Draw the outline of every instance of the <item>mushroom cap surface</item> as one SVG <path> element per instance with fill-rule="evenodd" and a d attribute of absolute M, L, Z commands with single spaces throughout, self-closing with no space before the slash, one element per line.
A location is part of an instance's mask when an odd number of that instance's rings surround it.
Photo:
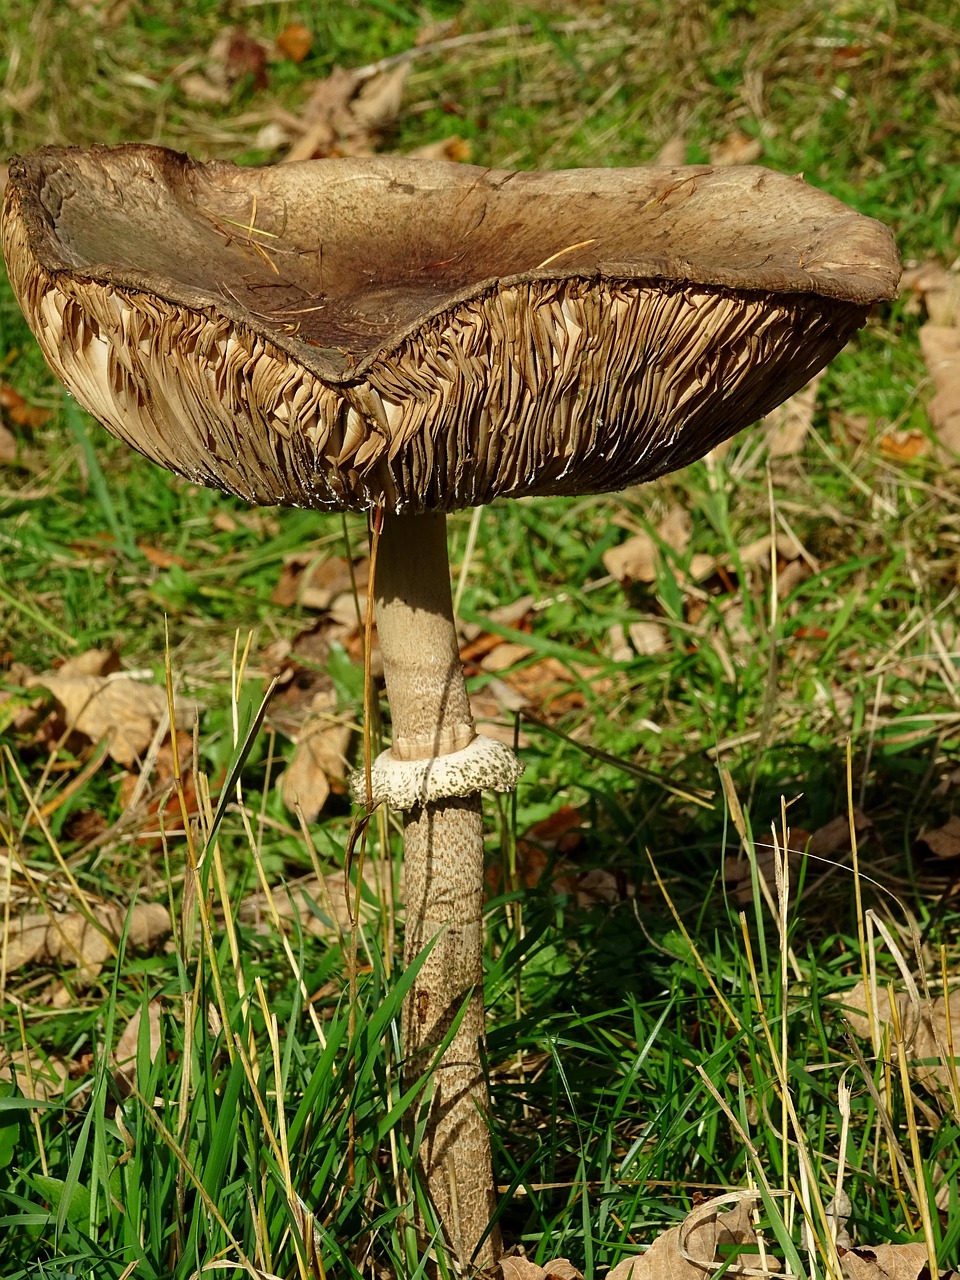
<path fill-rule="evenodd" d="M 623 488 L 686 465 L 790 396 L 843 346 L 876 302 L 893 297 L 900 274 L 888 230 L 803 181 L 758 168 L 647 168 L 518 173 L 399 158 L 324 160 L 256 169 L 199 161 L 152 145 L 45 150 L 12 162 L 3 217 L 3 247 L 13 288 L 50 365 L 84 407 L 116 435 L 162 466 L 258 503 L 362 509 L 381 503 L 397 512 L 456 509 L 504 496 L 595 493 Z"/>

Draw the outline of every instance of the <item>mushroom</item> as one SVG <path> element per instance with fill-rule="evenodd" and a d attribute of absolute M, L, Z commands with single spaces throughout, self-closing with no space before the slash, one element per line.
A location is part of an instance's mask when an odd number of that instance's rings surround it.
<path fill-rule="evenodd" d="M 754 168 L 693 167 L 517 173 L 398 158 L 328 160 L 259 169 L 200 163 L 156 146 L 45 150 L 12 163 L 4 210 L 3 247 L 14 289 L 51 367 L 84 406 L 113 433 L 160 465 L 255 503 L 383 512 L 375 597 L 393 740 L 372 770 L 373 798 L 403 811 L 407 962 L 434 943 L 405 1004 L 403 1036 L 411 1077 L 462 1011 L 462 1020 L 437 1070 L 419 1162 L 449 1245 L 461 1266 L 489 1270 L 499 1255 L 480 1043 L 483 1036 L 481 925 L 483 852 L 480 791 L 513 789 L 521 768 L 506 747 L 476 734 L 463 679 L 450 597 L 444 514 L 503 496 L 596 494 L 643 482 L 691 462 L 792 395 L 843 346 L 877 301 L 892 298 L 900 272 L 889 232 L 801 180 Z"/>

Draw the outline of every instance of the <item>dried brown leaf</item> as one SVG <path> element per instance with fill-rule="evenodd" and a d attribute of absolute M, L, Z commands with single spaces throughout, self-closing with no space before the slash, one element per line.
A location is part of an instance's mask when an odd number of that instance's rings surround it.
<path fill-rule="evenodd" d="M 634 655 L 633 650 L 628 640 L 626 629 L 622 623 L 615 623 L 608 628 L 607 637 L 607 652 L 612 662 L 621 663 L 632 661 Z"/>
<path fill-rule="evenodd" d="M 935 389 L 935 394 L 927 406 L 929 419 L 939 442 L 952 452 L 960 452 L 960 328 L 940 326 L 928 322 L 920 330 L 921 350 Z"/>
<path fill-rule="evenodd" d="M 90 649 L 81 654 L 66 659 L 56 669 L 56 674 L 62 677 L 91 676 L 105 677 L 119 671 L 121 666 L 119 652 L 115 647 L 108 650 L 98 649 Z"/>
<path fill-rule="evenodd" d="M 582 1274 L 565 1258 L 558 1258 L 540 1266 L 521 1256 L 508 1256 L 501 1259 L 500 1264 L 503 1280 L 583 1280 Z"/>
<path fill-rule="evenodd" d="M 71 1072 L 68 1063 L 60 1057 L 45 1055 L 32 1046 L 27 1052 L 20 1048 L 9 1055 L 0 1055 L 0 1081 L 11 1081 L 15 1079 L 20 1091 L 26 1098 L 39 1101 L 50 1101 L 60 1096 Z"/>
<path fill-rule="evenodd" d="M 960 816 L 954 814 L 943 826 L 927 831 L 921 835 L 920 839 L 937 857 L 946 858 L 952 858 L 960 856 Z"/>
<path fill-rule="evenodd" d="M 678 167 L 686 164 L 687 144 L 684 135 L 676 134 L 667 140 L 660 149 L 654 160 L 655 164 L 667 167 Z"/>
<path fill-rule="evenodd" d="M 140 1006 L 125 1027 L 116 1044 L 112 1056 L 116 1082 L 125 1094 L 136 1084 L 136 1064 L 143 1010 Z M 154 999 L 148 1004 L 149 1044 L 149 1059 L 153 1064 L 161 1047 L 161 1001 Z"/>
<path fill-rule="evenodd" d="M 745 905 L 753 901 L 753 877 L 750 859 L 733 855 L 724 860 L 723 877 L 728 894 L 740 905 Z M 782 863 L 783 853 L 769 845 L 758 845 L 755 854 L 758 875 L 766 882 L 774 901 L 777 897 L 776 868 L 778 861 Z M 794 846 L 787 852 L 791 889 L 795 889 L 797 874 L 802 864 L 802 853 Z M 795 845 L 795 837 L 791 836 L 791 845 Z"/>
<path fill-rule="evenodd" d="M 180 730 L 176 733 L 177 754 L 181 784 L 177 787 L 173 744 L 169 733 L 163 738 L 155 754 L 151 752 L 145 764 L 150 766 L 151 773 L 129 771 L 122 779 L 118 797 L 125 812 L 125 818 L 130 821 L 135 806 L 139 829 L 130 833 L 139 841 L 147 841 L 151 847 L 162 848 L 164 838 L 183 834 L 183 814 L 185 809 L 188 820 L 200 812 L 201 802 L 197 792 L 196 776 L 192 768 L 193 742 L 192 735 Z M 222 774 L 209 780 L 214 789 L 223 782 Z M 149 826 L 150 834 L 144 833 Z"/>
<path fill-rule="evenodd" d="M 647 621 L 639 621 L 628 624 L 628 634 L 632 645 L 637 654 L 643 656 L 650 656 L 667 651 L 669 647 L 669 636 L 666 628 L 657 622 Z"/>
<path fill-rule="evenodd" d="M 862 1246 L 846 1251 L 840 1259 L 845 1280 L 917 1280 L 927 1267 L 927 1248 L 921 1241 L 907 1244 L 888 1244 L 877 1246 Z"/>
<path fill-rule="evenodd" d="M 664 516 L 657 528 L 657 539 L 644 531 L 635 534 L 619 545 L 609 549 L 602 557 L 607 572 L 620 581 L 651 583 L 655 581 L 661 558 L 660 542 L 681 555 L 689 544 L 692 527 L 690 514 L 685 508 L 675 505 Z"/>
<path fill-rule="evenodd" d="M 346 881 L 342 870 L 335 870 L 319 879 L 315 876 L 306 877 L 289 885 L 273 888 L 272 897 L 281 921 L 298 920 L 306 934 L 327 939 L 351 928 L 353 907 L 356 899 L 356 885 L 351 882 L 348 903 Z M 370 918 L 374 913 L 380 890 L 375 865 L 368 857 L 362 865 L 361 919 Z M 272 927 L 267 898 L 261 889 L 241 902 L 239 912 L 240 918 L 268 930 Z"/>
<path fill-rule="evenodd" d="M 336 556 L 318 558 L 296 553 L 285 558 L 280 579 L 271 597 L 273 603 L 286 607 L 298 604 L 302 607 L 322 612 L 327 610 L 338 596 L 352 592 L 352 582 L 349 563 L 344 557 Z M 354 574 L 359 592 L 365 592 L 369 575 L 369 560 L 362 559 L 355 562 Z M 353 622 L 356 622 L 356 610 L 353 606 Z"/>
<path fill-rule="evenodd" d="M 137 548 L 148 562 L 155 567 L 162 569 L 167 569 L 173 566 L 186 567 L 188 563 L 185 558 L 175 553 L 169 552 L 144 542 L 137 542 Z"/>
<path fill-rule="evenodd" d="M 276 41 L 277 52 L 284 58 L 298 64 L 304 60 L 311 50 L 313 38 L 312 31 L 302 23 L 294 22 L 287 25 L 278 35 Z"/>
<path fill-rule="evenodd" d="M 226 511 L 218 511 L 212 516 L 211 523 L 217 531 L 231 533 L 236 531 L 239 527 L 236 519 Z"/>
<path fill-rule="evenodd" d="M 353 733 L 352 724 L 336 714 L 336 694 L 331 687 L 318 690 L 312 698 L 309 711 L 296 736 L 296 749 L 281 779 L 281 792 L 285 805 L 292 810 L 299 806 L 308 822 L 314 822 L 326 803 L 333 787 L 342 792 L 349 767 L 347 753 Z"/>
<path fill-rule="evenodd" d="M 769 568 L 771 560 L 771 551 L 774 547 L 774 538 L 768 533 L 740 550 L 740 560 L 743 565 Z M 799 558 L 804 551 L 801 545 L 795 538 L 778 531 L 775 542 L 775 548 L 778 561 L 791 562 Z"/>
<path fill-rule="evenodd" d="M 242 27 L 234 27 L 221 32 L 211 46 L 208 57 L 212 63 L 222 69 L 222 76 L 231 85 L 245 76 L 252 76 L 255 89 L 264 89 L 268 82 L 266 66 L 267 58 L 267 46 Z"/>
<path fill-rule="evenodd" d="M 91 918 L 78 911 L 71 911 L 29 914 L 11 922 L 7 939 L 7 973 L 28 965 L 59 959 L 63 964 L 79 967 L 81 977 L 93 979 L 113 952 L 129 913 L 128 946 L 147 951 L 170 932 L 170 917 L 166 907 L 158 903 L 138 903 L 128 912 L 112 904 L 98 904 L 92 908 Z"/>
<path fill-rule="evenodd" d="M 543 1265 L 547 1280 L 584 1280 L 582 1273 L 565 1258 L 560 1257 Z"/>
<path fill-rule="evenodd" d="M 565 664 L 551 656 L 522 667 L 510 670 L 504 677 L 505 682 L 525 699 L 527 704 L 535 709 L 537 714 L 553 724 L 567 712 L 583 708 L 587 704 L 584 692 L 574 681 L 570 670 Z M 608 678 L 596 676 L 596 669 L 584 667 L 578 674 L 590 680 L 592 691 L 597 694 L 608 692 L 611 686 Z"/>
<path fill-rule="evenodd" d="M 501 1259 L 500 1266 L 503 1280 L 546 1280 L 546 1270 L 522 1256 L 508 1256 Z"/>
<path fill-rule="evenodd" d="M 284 125 L 300 135 L 284 158 L 288 163 L 320 156 L 369 154 L 380 138 L 382 132 L 394 122 L 400 112 L 409 64 L 404 63 L 365 80 L 353 72 L 336 66 L 328 77 L 316 83 L 300 117 L 283 116 Z"/>
<path fill-rule="evenodd" d="M 430 160 L 439 160 L 458 163 L 467 163 L 472 159 L 473 147 L 470 141 L 455 134 L 431 143 L 425 144 L 414 149 L 407 153 L 414 158 Z"/>
<path fill-rule="evenodd" d="M 833 859 L 838 853 L 850 851 L 850 831 L 848 815 L 842 814 L 819 828 L 810 836 L 806 851 L 811 855 L 824 859 Z M 859 846 L 873 831 L 873 821 L 855 805 L 853 809 L 854 824 Z"/>
<path fill-rule="evenodd" d="M 630 537 L 623 542 L 603 552 L 602 560 L 605 568 L 610 575 L 621 582 L 637 582 L 650 584 L 656 580 L 656 569 L 659 562 L 657 546 L 652 536 L 645 532 L 641 532 Z"/>
<path fill-rule="evenodd" d="M 512 667 L 517 663 L 531 656 L 535 652 L 531 647 L 517 642 L 502 641 L 491 649 L 480 661 L 480 666 L 485 672 L 494 673 L 502 672 Z"/>
<path fill-rule="evenodd" d="M 904 992 L 895 994 L 898 1019 L 913 1079 L 934 1094 L 951 1088 L 952 1076 L 947 1049 L 949 1043 L 948 1022 L 955 1038 L 960 1027 L 960 987 L 949 993 L 948 1001 L 941 996 L 930 999 L 921 993 L 916 999 Z M 844 1015 L 855 1033 L 865 1040 L 871 1036 L 865 988 L 862 979 L 851 991 L 844 993 L 842 1000 Z M 886 989 L 878 989 L 875 1001 L 875 1010 L 882 1032 L 886 1028 L 893 1041 L 893 1018 L 889 994 Z"/>
<path fill-rule="evenodd" d="M 471 710 L 479 732 L 509 746 L 529 747 L 530 742 L 529 736 L 522 729 L 516 734 L 516 712 L 529 705 L 527 698 L 510 687 L 504 680 L 496 678 L 487 683 L 483 689 L 470 693 Z"/>
<path fill-rule="evenodd" d="M 716 558 L 706 553 L 696 553 L 691 557 L 688 576 L 692 582 L 700 582 L 713 575 L 717 567 Z"/>
<path fill-rule="evenodd" d="M 206 76 L 198 72 L 190 72 L 183 75 L 179 81 L 180 90 L 188 101 L 205 104 L 227 105 L 231 99 L 231 92 L 227 87 L 221 84 L 216 84 Z"/>
<path fill-rule="evenodd" d="M 898 461 L 911 461 L 917 457 L 925 455 L 929 451 L 930 443 L 926 435 L 916 430 L 900 430 L 883 434 L 877 441 L 878 448 L 883 455 Z"/>
<path fill-rule="evenodd" d="M 763 143 L 758 139 L 747 135 L 736 129 L 719 143 L 709 149 L 710 164 L 718 166 L 747 165 L 755 163 L 763 154 Z"/>
<path fill-rule="evenodd" d="M 11 464 L 16 462 L 18 453 L 18 443 L 16 437 L 0 422 L 0 464 Z"/>
<path fill-rule="evenodd" d="M 489 612 L 486 616 L 491 622 L 504 626 L 523 628 L 524 623 L 531 611 L 535 602 L 533 595 L 527 594 L 505 605 L 499 606 Z M 472 643 L 485 633 L 482 624 L 461 622 L 458 627 L 466 643 Z"/>
<path fill-rule="evenodd" d="M 659 539 L 678 554 L 682 554 L 689 544 L 692 531 L 692 522 L 689 510 L 676 504 L 667 513 L 660 523 L 657 530 Z"/>
<path fill-rule="evenodd" d="M 350 108 L 358 131 L 367 134 L 377 133 L 394 122 L 400 114 L 406 82 L 411 65 L 407 61 L 365 81 Z"/>
<path fill-rule="evenodd" d="M 901 293 L 913 292 L 921 298 L 926 308 L 930 323 L 937 326 L 956 326 L 960 320 L 960 272 L 944 268 L 940 263 L 930 261 L 904 271 L 901 283 Z"/>
<path fill-rule="evenodd" d="M 765 417 L 764 424 L 768 431 L 768 451 L 770 458 L 782 458 L 794 456 L 801 451 L 813 422 L 822 374 L 817 374 L 809 383 Z"/>
<path fill-rule="evenodd" d="M 27 687 L 44 687 L 51 693 L 61 709 L 68 728 L 85 736 L 95 743 L 106 739 L 108 754 L 119 763 L 129 768 L 146 749 L 160 723 L 166 721 L 168 712 L 166 690 L 161 686 L 144 683 L 119 674 L 104 677 L 93 675 L 64 675 L 60 672 L 51 672 L 32 678 Z M 192 724 L 199 710 L 197 702 L 180 698 L 175 707 L 176 728 L 187 728 Z"/>
<path fill-rule="evenodd" d="M 7 419 L 16 426 L 33 429 L 44 425 L 49 419 L 51 415 L 49 410 L 29 405 L 27 401 L 9 384 L 0 381 L 0 408 Z"/>
<path fill-rule="evenodd" d="M 751 1221 L 751 1212 L 757 1200 L 756 1194 L 745 1192 L 720 1196 L 695 1208 L 679 1226 L 669 1229 L 656 1239 L 645 1253 L 635 1258 L 625 1258 L 608 1272 L 607 1280 L 703 1280 L 724 1261 L 719 1252 L 721 1246 L 739 1245 L 752 1246 L 758 1242 Z M 758 1265 L 759 1259 L 750 1252 L 730 1264 L 723 1273 L 731 1277 L 774 1275 L 781 1269 L 780 1262 L 768 1255 L 763 1270 Z M 719 1206 L 736 1201 L 734 1209 L 720 1212 Z"/>

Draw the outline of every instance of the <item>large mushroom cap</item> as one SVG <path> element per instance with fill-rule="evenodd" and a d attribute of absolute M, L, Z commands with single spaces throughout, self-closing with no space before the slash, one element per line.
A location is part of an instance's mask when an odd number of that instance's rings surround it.
<path fill-rule="evenodd" d="M 833 356 L 862 323 L 872 303 L 893 297 L 900 271 L 889 231 L 801 181 L 757 168 L 664 168 L 517 173 L 395 158 L 317 161 L 260 169 L 200 163 L 160 147 L 129 145 L 85 150 L 48 148 L 12 163 L 4 213 L 3 246 L 13 286 L 49 363 L 82 404 L 112 432 L 163 466 L 259 503 L 365 508 L 379 502 L 396 511 L 460 508 L 504 495 L 590 493 L 622 488 L 687 464 L 785 399 Z"/>

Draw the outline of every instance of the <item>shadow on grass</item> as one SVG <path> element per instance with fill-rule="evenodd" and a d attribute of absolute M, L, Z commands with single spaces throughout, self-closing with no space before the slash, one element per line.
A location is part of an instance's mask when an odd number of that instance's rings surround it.
<path fill-rule="evenodd" d="M 716 801 L 710 810 L 669 798 L 652 778 L 618 795 L 592 791 L 584 816 L 584 833 L 522 898 L 522 943 L 505 941 L 503 960 L 493 976 L 501 994 L 489 1046 L 497 1130 L 509 1138 L 501 1155 L 506 1239 L 550 1238 L 559 1254 L 572 1220 L 579 1219 L 585 1236 L 607 1241 L 667 1226 L 696 1193 L 741 1184 L 752 1169 L 745 1149 L 703 1082 L 704 1073 L 756 1129 L 758 1143 L 768 1155 L 780 1103 L 758 1023 L 758 1006 L 769 999 L 771 1024 L 780 1020 L 778 930 L 770 907 L 753 899 L 748 859 L 735 869 L 741 842 L 726 812 L 717 774 L 708 759 L 690 757 L 669 782 L 688 791 L 713 786 Z M 734 790 L 748 809 L 757 860 L 762 866 L 782 828 L 781 796 L 789 805 L 792 887 L 788 917 L 793 966 L 785 1011 L 790 1047 L 791 1090 L 830 1159 L 838 1141 L 838 1081 L 852 1061 L 838 1000 L 860 977 L 855 889 L 849 836 L 846 753 L 768 750 L 755 774 L 750 760 L 731 771 Z M 934 944 L 949 939 L 957 915 L 945 893 L 951 867 L 917 843 L 920 832 L 946 820 L 954 801 L 938 741 L 927 739 L 904 750 L 851 761 L 863 906 L 895 920 L 914 919 Z M 852 1171 L 851 1189 L 866 1218 L 865 1237 L 891 1239 L 899 1227 L 882 1206 L 893 1188 Z M 591 868 L 614 873 L 604 882 L 611 901 L 587 906 L 576 903 L 577 878 Z M 650 850 L 683 926 L 678 924 L 652 874 L 646 851 Z M 580 1241 L 569 1249 L 581 1266 L 589 1262 Z M 548 888 L 562 871 L 565 895 Z M 803 857 L 808 843 L 824 853 Z M 523 1002 L 514 995 L 522 971 Z M 776 896 L 771 857 L 767 877 Z M 617 1219 L 633 1226 L 620 1234 Z"/>

